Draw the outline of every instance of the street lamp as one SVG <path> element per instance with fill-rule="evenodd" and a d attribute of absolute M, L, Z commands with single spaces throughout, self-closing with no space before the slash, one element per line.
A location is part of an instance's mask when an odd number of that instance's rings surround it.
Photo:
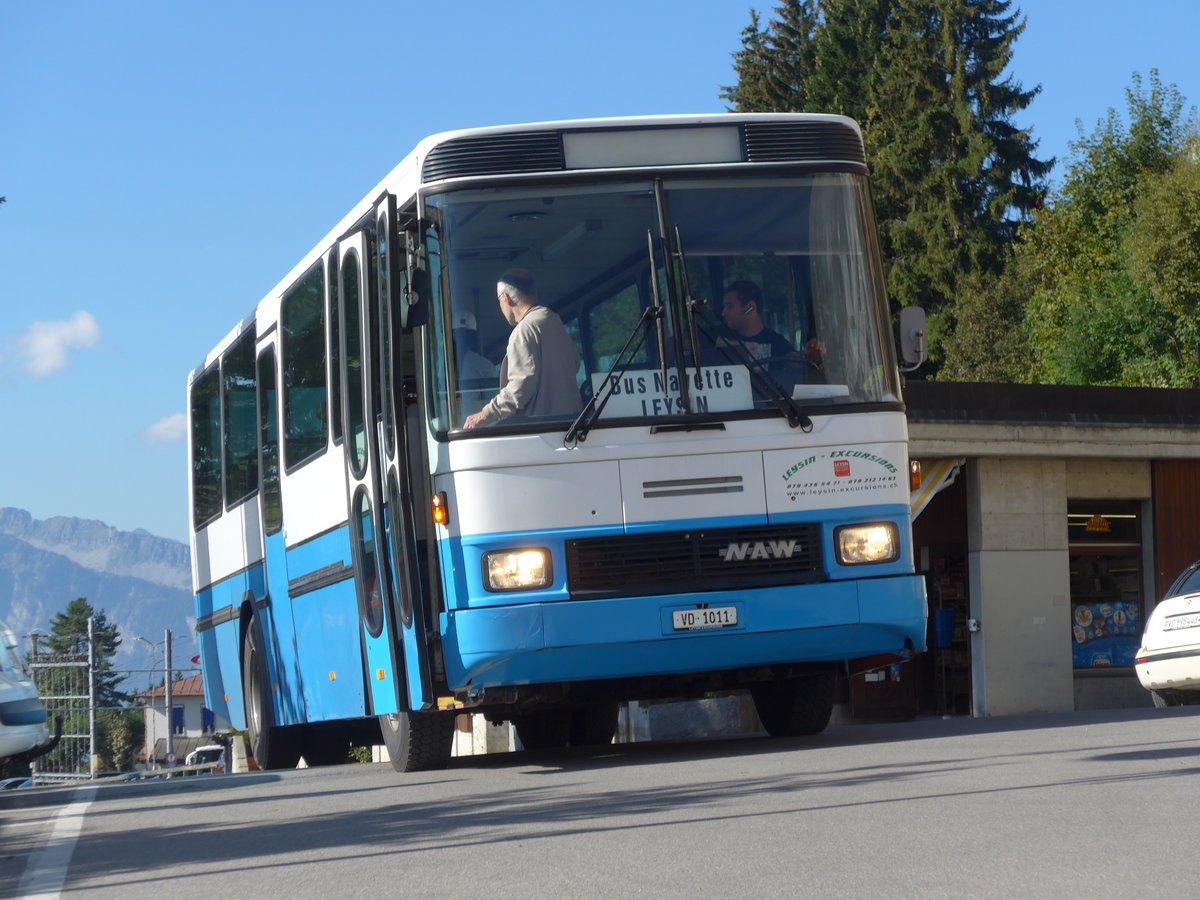
<path fill-rule="evenodd" d="M 147 677 L 147 688 L 145 696 L 144 707 L 146 713 L 145 726 L 145 760 L 147 768 L 151 768 L 151 762 L 154 757 L 155 739 L 153 691 L 152 679 L 159 651 L 158 644 L 140 636 L 135 636 L 134 640 L 149 646 L 152 655 L 146 671 Z"/>
<path fill-rule="evenodd" d="M 162 642 L 152 642 L 141 636 L 135 636 L 135 640 L 147 644 L 157 653 L 158 643 L 164 644 L 164 710 L 166 718 L 166 755 L 169 760 L 173 756 L 172 687 L 171 681 L 172 675 L 172 632 L 166 628 Z M 153 736 L 151 724 L 151 739 Z"/>

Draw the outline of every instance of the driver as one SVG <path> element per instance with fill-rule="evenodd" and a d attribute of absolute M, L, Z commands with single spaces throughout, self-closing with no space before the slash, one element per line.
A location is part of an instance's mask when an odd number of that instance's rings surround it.
<path fill-rule="evenodd" d="M 738 336 L 753 360 L 766 360 L 799 362 L 800 358 L 790 341 L 763 323 L 762 292 L 758 285 L 748 279 L 732 282 L 727 288 L 723 299 L 722 318 L 726 326 Z M 805 347 L 805 357 L 809 367 L 819 370 L 825 353 L 825 346 L 813 337 Z"/>

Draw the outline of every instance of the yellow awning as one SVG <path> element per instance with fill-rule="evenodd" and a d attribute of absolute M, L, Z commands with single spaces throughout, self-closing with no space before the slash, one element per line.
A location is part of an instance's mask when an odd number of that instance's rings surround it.
<path fill-rule="evenodd" d="M 951 458 L 949 459 L 921 460 L 922 483 L 920 488 L 911 494 L 910 505 L 912 519 L 915 521 L 936 493 L 953 484 L 960 468 L 965 462 L 965 458 Z"/>

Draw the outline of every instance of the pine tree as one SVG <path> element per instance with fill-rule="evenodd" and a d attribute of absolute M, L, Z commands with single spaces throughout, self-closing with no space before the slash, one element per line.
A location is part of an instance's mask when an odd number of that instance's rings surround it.
<path fill-rule="evenodd" d="M 86 598 L 79 597 L 70 602 L 63 612 L 55 614 L 51 620 L 51 633 L 46 642 L 47 649 L 53 654 L 73 654 L 86 657 L 88 650 L 88 619 L 93 618 L 93 636 L 95 640 L 95 658 L 97 704 L 101 707 L 117 707 L 129 702 L 129 696 L 117 688 L 122 676 L 113 670 L 113 660 L 122 641 L 117 626 L 109 623 L 103 610 L 95 611 Z"/>
<path fill-rule="evenodd" d="M 886 34 L 892 0 L 823 0 L 820 5 L 820 22 L 813 35 L 814 71 L 806 86 L 807 102 L 806 111 L 836 113 L 854 118 L 869 132 L 871 122 L 877 118 L 872 102 L 871 86 L 877 81 L 881 46 Z"/>
<path fill-rule="evenodd" d="M 1028 106 L 1040 89 L 1025 90 L 1004 73 L 1012 60 L 1013 44 L 1025 28 L 1006 0 L 834 0 L 784 3 L 764 29 L 754 13 L 735 70 L 747 76 L 746 95 L 776 111 L 842 112 L 860 121 L 873 178 L 890 294 L 897 306 L 921 305 L 931 312 L 931 353 L 939 359 L 939 339 L 953 324 L 954 303 L 961 280 L 1002 270 L 1008 241 L 1045 198 L 1045 178 L 1053 162 L 1036 159 L 1037 142 L 1013 123 L 1013 116 Z M 797 21 L 811 23 L 810 37 L 798 46 L 792 39 Z M 725 96 L 740 98 L 741 79 Z"/>
<path fill-rule="evenodd" d="M 784 0 L 766 32 L 761 28 L 758 12 L 751 9 L 751 23 L 742 31 L 742 49 L 733 54 L 734 69 L 738 77 L 737 85 L 722 88 L 720 97 L 731 104 L 731 109 L 740 112 L 804 111 L 805 107 L 805 86 L 813 72 L 815 58 L 812 40 L 817 21 L 814 0 Z"/>

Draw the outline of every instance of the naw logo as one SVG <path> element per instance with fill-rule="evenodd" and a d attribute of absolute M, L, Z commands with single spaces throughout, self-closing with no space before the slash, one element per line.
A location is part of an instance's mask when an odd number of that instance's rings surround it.
<path fill-rule="evenodd" d="M 785 540 L 731 543 L 719 552 L 720 557 L 727 562 L 750 560 L 775 559 L 790 559 L 797 553 L 798 541 L 794 540 Z"/>

